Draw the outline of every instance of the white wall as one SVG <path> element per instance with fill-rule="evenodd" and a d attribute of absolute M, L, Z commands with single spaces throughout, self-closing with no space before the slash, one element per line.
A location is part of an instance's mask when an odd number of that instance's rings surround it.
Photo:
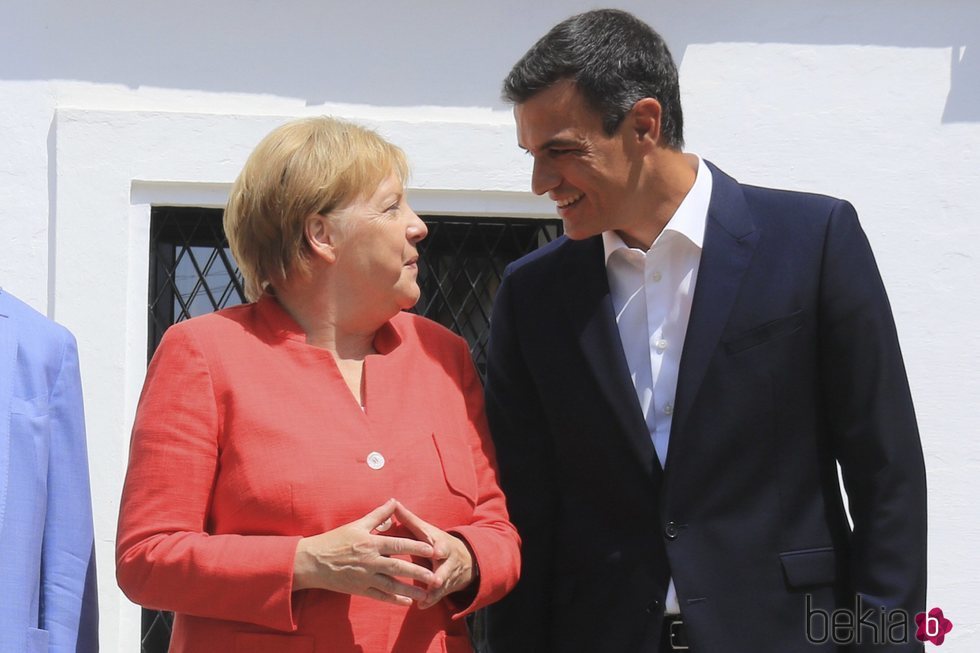
<path fill-rule="evenodd" d="M 133 412 L 145 367 L 148 218 L 152 203 L 220 204 L 251 147 L 272 127 L 292 116 L 331 113 L 368 122 L 406 149 L 414 164 L 415 208 L 483 213 L 548 214 L 551 208 L 528 195 L 529 162 L 514 146 L 512 115 L 498 99 L 499 83 L 513 62 L 553 23 L 593 4 L 576 0 L 406 3 L 384 0 L 369 3 L 231 0 L 150 2 L 36 0 L 0 9 L 0 285 L 70 327 L 79 339 L 86 396 L 100 576 L 103 650 L 137 652 L 140 614 L 114 587 L 112 555 L 116 514 Z M 980 8 L 972 0 L 931 2 L 762 0 L 677 2 L 632 0 L 619 3 L 663 32 L 680 64 L 688 146 L 746 182 L 821 192 L 848 198 L 858 207 L 889 288 L 916 402 L 930 477 L 930 607 L 939 605 L 954 623 L 951 651 L 980 649 L 980 556 L 980 511 L 973 500 L 980 474 L 980 339 L 974 327 L 980 317 L 978 253 L 980 190 Z"/>

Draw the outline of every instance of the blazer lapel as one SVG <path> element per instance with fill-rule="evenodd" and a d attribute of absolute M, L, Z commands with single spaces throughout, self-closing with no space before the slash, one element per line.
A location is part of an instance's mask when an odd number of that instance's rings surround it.
<path fill-rule="evenodd" d="M 675 445 L 675 434 L 681 433 L 690 414 L 709 363 L 715 352 L 734 303 L 744 273 L 749 266 L 759 237 L 738 183 L 709 163 L 712 174 L 712 191 L 707 220 L 702 254 L 688 328 L 682 355 L 675 398 L 675 411 L 671 429 L 671 450 Z"/>
<path fill-rule="evenodd" d="M 583 241 L 567 243 L 562 268 L 565 281 L 561 284 L 571 328 L 577 339 L 589 368 L 598 384 L 614 418 L 609 430 L 622 432 L 647 474 L 659 474 L 660 466 L 637 399 L 615 320 L 605 267 L 601 236 Z"/>
<path fill-rule="evenodd" d="M 9 471 L 10 441 L 10 408 L 13 389 L 17 345 L 14 322 L 8 316 L 9 304 L 4 293 L 0 289 L 0 533 L 4 532 L 3 528 L 6 504 Z"/>

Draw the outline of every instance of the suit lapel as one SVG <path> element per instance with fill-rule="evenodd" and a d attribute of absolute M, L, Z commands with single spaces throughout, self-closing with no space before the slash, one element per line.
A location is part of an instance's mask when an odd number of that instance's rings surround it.
<path fill-rule="evenodd" d="M 564 293 L 564 300 L 572 331 L 576 336 L 583 355 L 614 417 L 609 430 L 621 432 L 648 474 L 659 474 L 660 468 L 633 386 L 614 315 L 605 267 L 601 236 L 582 241 L 567 243 L 561 268 L 565 280 L 560 284 Z"/>
<path fill-rule="evenodd" d="M 10 307 L 5 294 L 0 289 L 0 532 L 2 534 L 5 514 L 9 469 L 10 443 L 10 409 L 13 387 L 16 359 L 17 342 L 13 320 L 8 317 Z"/>
<path fill-rule="evenodd" d="M 675 411 L 671 429 L 671 451 L 677 443 L 674 436 L 682 432 L 696 400 L 698 392 L 711 359 L 714 355 L 739 289 L 743 275 L 749 266 L 759 237 L 739 184 L 709 163 L 712 174 L 712 191 L 705 231 L 702 255 L 680 367 L 675 400 Z"/>

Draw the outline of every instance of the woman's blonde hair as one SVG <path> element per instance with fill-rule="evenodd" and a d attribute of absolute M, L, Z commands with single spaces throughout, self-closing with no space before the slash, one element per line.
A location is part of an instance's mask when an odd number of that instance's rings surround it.
<path fill-rule="evenodd" d="M 224 214 L 224 229 L 244 280 L 246 297 L 251 301 L 257 300 L 268 286 L 294 273 L 305 274 L 309 272 L 310 252 L 305 236 L 306 218 L 314 213 L 325 215 L 371 193 L 391 174 L 397 174 L 403 183 L 407 182 L 408 166 L 404 152 L 371 130 L 345 121 L 323 116 L 292 121 L 275 129 L 256 146 L 234 184 Z"/>

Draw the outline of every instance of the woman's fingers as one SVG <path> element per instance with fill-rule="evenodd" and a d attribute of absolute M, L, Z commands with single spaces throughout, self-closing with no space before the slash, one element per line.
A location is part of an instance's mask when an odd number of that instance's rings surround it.
<path fill-rule="evenodd" d="M 372 580 L 371 587 L 389 594 L 406 597 L 414 601 L 419 602 L 425 600 L 428 594 L 424 588 L 404 583 L 390 576 L 382 574 L 376 574 Z"/>
<path fill-rule="evenodd" d="M 383 524 L 393 515 L 398 504 L 395 499 L 390 499 L 383 504 L 365 515 L 353 523 L 369 531 L 376 529 Z"/>
<path fill-rule="evenodd" d="M 421 582 L 427 585 L 431 585 L 435 578 L 435 573 L 431 570 L 427 568 L 409 561 L 396 558 L 383 558 L 379 560 L 379 572 L 389 576 L 409 579 Z"/>
<path fill-rule="evenodd" d="M 315 587 L 364 596 L 399 605 L 416 604 L 424 608 L 432 606 L 460 585 L 460 576 L 466 576 L 469 555 L 461 541 L 420 518 L 395 500 L 391 499 L 350 524 L 312 538 L 306 538 L 299 543 L 296 567 L 303 576 L 297 587 Z M 394 537 L 383 534 L 392 517 L 396 519 L 410 532 L 411 537 Z M 411 557 L 431 560 L 432 569 L 407 559 Z"/>
<path fill-rule="evenodd" d="M 379 535 L 375 535 L 373 541 L 377 543 L 376 546 L 378 554 L 385 556 L 396 555 L 405 555 L 432 558 L 434 557 L 434 548 L 430 543 L 413 539 Z"/>
<path fill-rule="evenodd" d="M 420 609 L 426 609 L 436 604 L 446 596 L 469 586 L 473 581 L 473 571 L 474 561 L 472 553 L 463 540 L 452 535 L 446 534 L 446 539 L 441 543 L 446 545 L 448 553 L 445 559 L 438 559 L 434 561 L 433 570 L 433 582 L 428 585 L 429 592 L 426 600 L 417 603 Z"/>
<path fill-rule="evenodd" d="M 390 594 L 373 587 L 369 587 L 364 591 L 363 595 L 376 600 L 403 606 L 410 606 L 414 602 L 409 597 Z"/>
<path fill-rule="evenodd" d="M 410 532 L 422 541 L 434 544 L 434 531 L 438 530 L 430 524 L 414 514 L 400 502 L 395 501 L 394 514 L 403 525 L 408 528 Z"/>

